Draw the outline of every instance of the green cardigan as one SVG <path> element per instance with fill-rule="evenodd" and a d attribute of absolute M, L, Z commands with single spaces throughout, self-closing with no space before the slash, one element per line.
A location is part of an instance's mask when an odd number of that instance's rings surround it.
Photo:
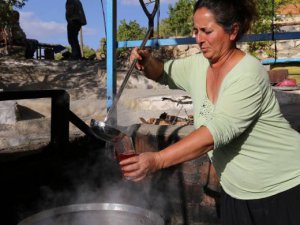
<path fill-rule="evenodd" d="M 179 88 L 185 90 L 191 95 L 193 102 L 195 128 L 206 126 L 212 134 L 214 141 L 214 149 L 208 153 L 220 178 L 221 184 L 225 192 L 237 199 L 258 199 L 270 196 L 289 189 L 300 184 L 300 135 L 297 131 L 293 130 L 287 120 L 282 116 L 277 100 L 270 84 L 266 70 L 257 59 L 247 53 L 224 78 L 216 103 L 212 104 L 206 95 L 206 72 L 210 62 L 200 53 L 186 58 L 168 61 L 164 65 L 164 73 L 161 77 L 160 83 L 169 85 L 170 88 Z"/>

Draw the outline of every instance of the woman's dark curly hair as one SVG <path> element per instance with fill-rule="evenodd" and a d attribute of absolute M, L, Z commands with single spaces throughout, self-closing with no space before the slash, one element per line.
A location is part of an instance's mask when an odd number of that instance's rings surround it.
<path fill-rule="evenodd" d="M 248 32 L 251 27 L 252 22 L 256 19 L 257 15 L 255 0 L 199 0 L 195 3 L 194 10 L 194 14 L 200 8 L 204 7 L 211 11 L 214 15 L 217 23 L 224 27 L 226 32 L 230 32 L 234 23 L 239 23 L 239 31 L 237 36 L 237 40 L 241 38 L 242 35 Z"/>

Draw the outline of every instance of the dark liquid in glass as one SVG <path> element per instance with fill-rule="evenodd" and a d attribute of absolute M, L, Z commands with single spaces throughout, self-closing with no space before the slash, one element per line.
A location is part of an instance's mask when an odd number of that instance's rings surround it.
<path fill-rule="evenodd" d="M 134 152 L 129 152 L 127 153 L 123 153 L 117 154 L 117 157 L 118 161 L 121 161 L 128 158 L 139 155 Z"/>

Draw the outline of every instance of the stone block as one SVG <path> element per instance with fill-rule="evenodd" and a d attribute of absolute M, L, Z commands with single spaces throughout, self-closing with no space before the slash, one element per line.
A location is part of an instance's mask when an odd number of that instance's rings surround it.
<path fill-rule="evenodd" d="M 284 80 L 288 77 L 288 70 L 286 69 L 282 69 L 278 70 L 272 70 L 268 71 L 269 77 L 271 83 L 278 83 Z"/>
<path fill-rule="evenodd" d="M 17 112 L 16 101 L 0 101 L 0 124 L 15 124 L 17 121 Z"/>
<path fill-rule="evenodd" d="M 200 49 L 198 48 L 194 48 L 196 47 L 188 49 L 187 54 L 188 56 L 196 54 L 200 52 Z"/>

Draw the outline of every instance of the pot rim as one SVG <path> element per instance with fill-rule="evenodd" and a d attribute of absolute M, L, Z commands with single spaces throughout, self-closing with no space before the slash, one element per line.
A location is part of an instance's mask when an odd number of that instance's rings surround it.
<path fill-rule="evenodd" d="M 32 215 L 24 219 L 17 224 L 20 225 L 32 225 L 32 223 L 36 223 L 45 219 L 50 218 L 54 216 L 70 213 L 85 211 L 98 211 L 102 210 L 113 211 L 117 211 L 126 212 L 138 215 L 142 215 L 150 220 L 155 222 L 155 225 L 164 225 L 163 218 L 158 214 L 151 211 L 150 210 L 135 206 L 126 204 L 114 203 L 86 203 L 82 204 L 72 204 L 53 208 L 42 211 Z"/>

